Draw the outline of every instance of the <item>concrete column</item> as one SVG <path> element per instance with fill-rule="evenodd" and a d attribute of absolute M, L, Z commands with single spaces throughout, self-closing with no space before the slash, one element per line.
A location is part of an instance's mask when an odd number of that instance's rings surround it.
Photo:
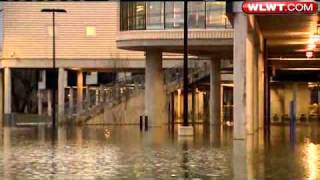
<path fill-rule="evenodd" d="M 104 88 L 101 84 L 99 88 L 100 90 L 100 94 L 99 92 L 100 96 L 99 97 L 101 98 L 99 98 L 101 103 L 104 102 Z"/>
<path fill-rule="evenodd" d="M 170 111 L 171 117 L 171 124 L 174 124 L 175 122 L 175 93 L 171 93 L 170 95 L 171 97 L 170 96 L 171 102 L 171 107 L 170 105 L 171 110 L 170 108 L 171 113 Z"/>
<path fill-rule="evenodd" d="M 181 111 L 181 98 L 182 100 L 181 95 L 182 97 L 181 93 L 181 89 L 178 89 L 176 99 L 177 97 L 176 104 L 177 102 L 176 108 L 177 106 L 177 118 L 180 122 L 181 116 L 182 118 Z"/>
<path fill-rule="evenodd" d="M 6 116 L 11 114 L 12 108 L 11 110 L 12 88 L 12 84 L 11 73 L 11 69 L 6 67 L 5 69 L 4 67 L 4 115 Z"/>
<path fill-rule="evenodd" d="M 249 33 L 247 36 L 246 49 L 246 65 L 244 73 L 245 73 L 245 89 L 246 109 L 246 133 L 248 134 L 252 134 L 254 133 L 255 121 L 254 122 L 256 116 L 255 107 L 253 106 L 258 105 L 254 103 L 256 98 L 254 95 L 255 95 L 255 86 L 257 83 L 257 81 L 255 81 L 255 68 L 254 63 L 256 59 L 254 59 L 255 55 L 254 49 L 257 48 L 253 46 L 252 41 L 252 37 Z"/>
<path fill-rule="evenodd" d="M 59 68 L 58 83 L 58 111 L 59 115 L 64 113 L 65 103 L 65 93 L 66 77 L 66 73 L 64 68 Z M 55 98 L 54 96 L 53 98 Z"/>
<path fill-rule="evenodd" d="M 209 110 L 210 116 L 210 124 L 219 125 L 220 125 L 221 121 L 221 99 L 220 76 L 220 60 L 211 60 L 210 80 L 210 112 Z"/>
<path fill-rule="evenodd" d="M 39 88 L 38 91 L 38 115 L 42 115 L 43 108 L 41 107 L 43 107 L 42 104 L 42 92 Z"/>
<path fill-rule="evenodd" d="M 78 71 L 77 76 L 77 101 L 78 107 L 81 111 L 82 108 L 83 98 L 83 81 L 84 81 L 83 77 L 83 73 L 82 71 Z"/>
<path fill-rule="evenodd" d="M 246 139 L 246 124 L 247 118 L 246 114 L 247 110 L 246 97 L 246 74 L 247 50 L 246 45 L 247 47 L 248 23 L 247 16 L 243 13 L 236 13 L 234 19 L 234 27 L 235 31 L 234 32 L 234 56 L 233 54 L 234 60 L 234 94 L 233 92 L 234 100 L 234 122 L 233 133 L 234 139 Z"/>
<path fill-rule="evenodd" d="M 99 103 L 99 91 L 98 86 L 95 91 L 96 92 L 95 95 L 96 93 L 95 104 L 98 105 Z"/>
<path fill-rule="evenodd" d="M 253 91 L 253 106 L 252 106 L 254 114 L 253 119 L 253 131 L 257 131 L 259 128 L 259 105 L 260 107 L 259 100 L 259 68 L 258 70 L 259 53 L 258 55 L 259 48 L 256 47 L 256 45 L 253 45 L 253 49 L 254 57 L 252 61 L 252 66 L 253 66 L 252 70 L 253 70 L 252 76 L 254 76 L 250 79 L 252 79 Z"/>
<path fill-rule="evenodd" d="M 165 101 L 166 103 L 166 98 L 164 86 L 164 76 L 162 66 L 162 52 L 157 50 L 146 50 L 146 58 L 145 81 L 145 114 L 149 117 L 151 126 L 160 126 L 166 122 L 167 114 L 166 106 Z"/>
<path fill-rule="evenodd" d="M 0 127 L 2 127 L 4 118 L 4 86 L 3 71 L 0 70 Z"/>
<path fill-rule="evenodd" d="M 70 86 L 69 91 L 69 106 L 70 110 L 73 110 L 74 106 L 74 92 L 73 87 Z"/>
<path fill-rule="evenodd" d="M 198 120 L 196 117 L 196 91 L 194 87 L 192 90 L 192 122 L 194 125 L 195 121 L 199 121 Z"/>
<path fill-rule="evenodd" d="M 197 103 L 199 114 L 199 118 L 203 119 L 207 116 L 205 115 L 209 115 L 209 111 L 210 111 L 208 107 L 204 107 L 206 106 L 205 101 L 206 95 L 205 97 L 205 92 L 201 91 L 199 91 L 198 95 L 199 99 L 198 97 L 198 103 Z M 205 111 L 208 111 L 208 114 L 206 114 L 207 112 Z M 208 104 L 209 106 L 209 103 Z"/>
<path fill-rule="evenodd" d="M 48 116 L 52 116 L 52 94 L 51 90 L 48 89 L 47 92 L 47 104 L 48 110 L 47 108 Z"/>
<path fill-rule="evenodd" d="M 258 94 L 259 112 L 259 127 L 261 130 L 264 126 L 264 116 L 265 112 L 264 111 L 265 107 L 264 102 L 264 96 L 260 96 L 263 94 L 264 94 L 264 83 L 265 85 L 264 78 L 265 74 L 264 69 L 264 60 L 263 51 L 261 52 L 259 52 L 258 59 L 258 68 L 259 86 Z"/>
<path fill-rule="evenodd" d="M 86 85 L 85 95 L 86 101 L 90 107 L 91 104 L 89 103 L 91 103 L 90 98 L 90 89 L 89 88 L 91 87 L 87 86 Z"/>
<path fill-rule="evenodd" d="M 258 73 L 258 51 L 260 47 L 259 43 L 263 37 L 258 36 L 259 28 L 255 21 L 254 16 L 243 14 L 245 13 L 236 13 L 234 20 L 234 66 L 234 139 L 245 139 L 247 135 L 255 133 L 258 128 L 259 104 L 258 97 L 263 95 L 258 92 L 259 88 L 258 87 L 259 82 Z"/>

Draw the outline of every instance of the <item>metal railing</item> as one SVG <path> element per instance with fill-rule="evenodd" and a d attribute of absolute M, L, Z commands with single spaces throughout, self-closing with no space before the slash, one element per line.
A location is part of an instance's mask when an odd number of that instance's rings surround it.
<path fill-rule="evenodd" d="M 167 93 L 173 92 L 174 91 L 180 88 L 182 88 L 183 84 L 183 73 L 182 62 L 181 65 L 176 67 L 167 69 L 165 72 L 165 81 Z M 209 75 L 210 74 L 208 66 L 210 62 L 208 61 L 210 60 L 189 60 L 189 73 L 188 77 L 189 79 L 189 83 L 192 83 L 197 81 Z"/>
<path fill-rule="evenodd" d="M 87 120 L 89 118 L 99 114 L 99 113 L 103 112 L 104 108 L 107 106 L 111 108 L 127 100 L 133 96 L 137 95 L 144 87 L 144 77 L 141 75 L 135 75 L 128 79 L 119 79 L 116 81 L 97 87 L 86 90 L 84 101 L 81 103 L 72 105 L 66 104 L 61 108 L 65 110 L 59 113 L 60 123 L 68 123 L 72 119 L 77 119 L 70 123 L 80 123 Z"/>
<path fill-rule="evenodd" d="M 61 107 L 64 111 L 58 114 L 61 123 L 83 123 L 87 121 L 91 118 L 103 112 L 105 107 L 111 108 L 128 100 L 132 97 L 140 94 L 144 92 L 144 87 L 145 79 L 144 75 L 135 75 L 128 78 L 122 78 L 108 84 L 102 85 L 101 86 L 86 90 L 85 97 L 83 102 L 79 104 L 73 104 L 71 107 L 68 103 Z M 182 87 L 183 79 L 183 66 L 182 62 L 175 66 L 164 70 L 164 80 L 166 88 L 166 92 L 170 93 Z M 209 75 L 209 70 L 208 65 L 209 61 L 205 60 L 189 60 L 189 83 L 192 83 L 204 77 Z"/>

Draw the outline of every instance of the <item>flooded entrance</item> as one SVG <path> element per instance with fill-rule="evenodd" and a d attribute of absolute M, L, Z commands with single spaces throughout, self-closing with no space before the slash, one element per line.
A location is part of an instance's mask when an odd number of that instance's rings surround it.
<path fill-rule="evenodd" d="M 232 127 L 213 128 L 209 129 L 199 125 L 196 129 L 195 138 L 185 139 L 177 136 L 175 129 L 161 128 L 153 128 L 146 132 L 141 132 L 137 126 L 95 126 L 67 128 L 59 128 L 57 138 L 52 141 L 50 132 L 46 127 L 24 128 L 4 128 L 1 139 L 0 152 L 0 179 L 109 179 L 220 179 L 227 180 L 232 179 L 238 180 L 243 179 L 317 179 L 320 169 L 319 163 L 320 153 L 320 126 L 297 126 L 296 144 L 290 144 L 289 127 L 281 126 L 271 126 L 271 136 L 265 137 L 261 132 L 255 136 L 250 137 L 245 141 L 233 141 L 232 136 Z"/>
<path fill-rule="evenodd" d="M 315 70 L 315 68 L 281 68 L 276 69 L 275 67 L 271 76 L 270 85 L 270 112 L 271 116 L 270 119 L 271 123 L 276 124 L 287 124 L 293 120 L 298 124 L 318 123 L 320 121 L 319 117 L 320 117 L 319 105 L 320 101 L 320 91 L 319 84 L 320 80 L 318 76 L 319 70 Z M 306 64 L 308 60 L 304 60 Z M 296 62 L 289 62 L 293 64 Z"/>

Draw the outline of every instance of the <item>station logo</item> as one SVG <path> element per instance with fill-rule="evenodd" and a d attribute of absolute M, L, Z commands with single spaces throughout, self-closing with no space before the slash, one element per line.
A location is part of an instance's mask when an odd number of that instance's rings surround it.
<path fill-rule="evenodd" d="M 250 2 L 246 1 L 248 2 L 243 2 L 242 7 L 242 11 L 249 14 L 312 14 L 317 13 L 318 7 L 316 2 L 304 1 L 293 1 L 287 2 L 273 1 L 265 2 L 267 1 L 261 2 L 262 1 L 256 2 L 258 1 L 252 2 L 253 1 Z"/>

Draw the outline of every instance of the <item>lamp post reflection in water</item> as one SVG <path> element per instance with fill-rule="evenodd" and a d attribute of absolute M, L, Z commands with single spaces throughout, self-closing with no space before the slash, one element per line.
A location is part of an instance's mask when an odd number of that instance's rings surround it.
<path fill-rule="evenodd" d="M 183 177 L 185 178 L 189 178 L 190 176 L 190 171 L 188 165 L 189 161 L 188 154 L 188 145 L 187 141 L 183 141 L 182 148 L 183 152 L 182 153 L 182 167 L 181 165 L 183 172 Z"/>
<path fill-rule="evenodd" d="M 297 103 L 296 98 L 297 86 L 296 82 L 293 86 L 293 94 L 292 101 L 290 103 L 290 144 L 293 149 L 295 145 L 296 128 L 296 101 Z"/>
<path fill-rule="evenodd" d="M 308 175 L 308 180 L 314 180 L 319 179 L 318 172 L 318 164 L 319 158 L 318 153 L 318 149 L 316 145 L 312 143 L 310 143 L 306 145 L 305 156 L 306 154 L 306 161 L 305 161 L 308 172 L 307 177 Z"/>

